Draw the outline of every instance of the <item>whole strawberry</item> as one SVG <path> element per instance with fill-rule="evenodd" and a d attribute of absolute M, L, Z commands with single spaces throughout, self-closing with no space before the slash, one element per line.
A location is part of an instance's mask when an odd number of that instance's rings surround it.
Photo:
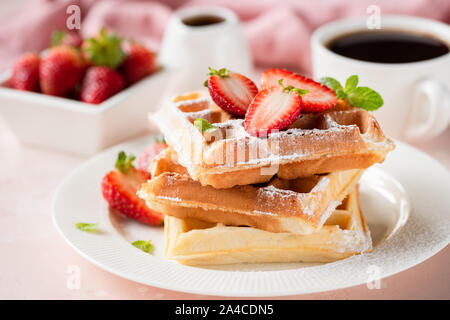
<path fill-rule="evenodd" d="M 139 44 L 135 43 L 131 43 L 126 53 L 125 59 L 120 69 L 124 77 L 127 84 L 130 85 L 155 72 L 157 68 L 156 60 L 154 53 L 149 50 L 143 46 Z"/>
<path fill-rule="evenodd" d="M 51 40 L 51 45 L 52 47 L 62 45 L 70 45 L 76 47 L 80 47 L 83 42 L 82 38 L 78 33 L 74 31 L 68 32 L 60 30 L 56 30 L 52 33 Z"/>
<path fill-rule="evenodd" d="M 129 217 L 142 223 L 159 226 L 163 224 L 164 214 L 156 212 L 148 208 L 144 200 L 139 198 L 136 194 L 142 184 L 151 178 L 148 172 L 134 168 L 133 163 L 135 157 L 131 155 L 127 157 L 123 151 L 119 153 L 115 166 L 116 170 L 111 171 L 104 176 L 101 183 L 102 195 L 112 209 L 114 209 Z"/>
<path fill-rule="evenodd" d="M 20 57 L 13 65 L 11 77 L 9 81 L 10 85 L 14 88 L 19 90 L 39 92 L 39 74 L 40 58 L 37 53 L 26 53 Z"/>
<path fill-rule="evenodd" d="M 90 67 L 87 71 L 82 83 L 80 99 L 85 102 L 94 104 L 98 104 L 106 100 L 110 97 L 122 90 L 125 86 L 125 82 L 121 75 L 117 72 L 110 68 L 105 66 L 98 67 Z"/>
<path fill-rule="evenodd" d="M 71 46 L 64 45 L 51 48 L 41 62 L 39 76 L 40 74 L 40 84 L 42 92 L 49 95 L 60 96 L 66 96 L 73 90 L 82 77 L 84 66 L 83 61 L 78 51 Z"/>

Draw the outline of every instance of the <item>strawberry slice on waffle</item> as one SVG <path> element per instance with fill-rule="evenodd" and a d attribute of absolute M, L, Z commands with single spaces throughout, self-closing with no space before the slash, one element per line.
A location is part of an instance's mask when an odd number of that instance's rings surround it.
<path fill-rule="evenodd" d="M 313 80 L 287 70 L 275 68 L 264 71 L 262 78 L 261 86 L 260 90 L 264 90 L 273 87 L 277 87 L 279 79 L 283 79 L 286 86 L 292 86 L 296 88 L 300 88 L 309 91 L 303 98 L 303 103 L 302 112 L 311 112 L 315 113 L 325 111 L 335 106 L 337 99 L 335 92 L 323 85 Z"/>
<path fill-rule="evenodd" d="M 259 92 L 255 97 L 248 109 L 244 122 L 245 130 L 251 135 L 260 137 L 267 135 L 275 130 L 280 130 L 286 128 L 296 120 L 302 111 L 303 105 L 302 96 L 306 95 L 308 91 L 290 86 L 283 86 L 283 79 L 279 79 L 277 86 L 270 87 Z"/>
<path fill-rule="evenodd" d="M 230 71 L 224 68 L 217 70 L 210 68 L 209 77 L 205 84 L 208 88 L 212 99 L 222 109 L 234 115 L 244 117 L 250 104 L 258 92 L 258 88 L 253 81 L 241 74 Z"/>

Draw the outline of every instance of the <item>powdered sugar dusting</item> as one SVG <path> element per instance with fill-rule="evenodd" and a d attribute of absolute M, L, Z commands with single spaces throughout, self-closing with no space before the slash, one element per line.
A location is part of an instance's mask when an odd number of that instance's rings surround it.
<path fill-rule="evenodd" d="M 257 214 L 266 215 L 277 216 L 276 214 L 269 212 L 257 210 L 253 210 L 253 213 Z"/>
<path fill-rule="evenodd" d="M 330 179 L 327 177 L 321 177 L 317 184 L 316 185 L 312 190 L 311 192 L 317 192 L 324 191 L 326 189 L 330 182 Z"/>
<path fill-rule="evenodd" d="M 167 196 L 158 195 L 157 198 L 160 199 L 176 202 L 182 202 L 182 200 L 181 199 L 177 197 L 173 197 Z"/>
<path fill-rule="evenodd" d="M 332 201 L 327 208 L 320 218 L 320 225 L 322 225 L 331 215 L 342 202 L 340 201 Z"/>

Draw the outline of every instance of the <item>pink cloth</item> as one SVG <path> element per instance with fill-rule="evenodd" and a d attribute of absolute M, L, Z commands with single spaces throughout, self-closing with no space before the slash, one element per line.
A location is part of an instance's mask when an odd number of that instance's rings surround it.
<path fill-rule="evenodd" d="M 235 11 L 243 22 L 245 32 L 251 48 L 256 65 L 287 66 L 306 73 L 310 72 L 309 38 L 314 29 L 329 21 L 343 17 L 367 15 L 366 10 L 369 5 L 379 5 L 382 14 L 398 14 L 415 15 L 450 22 L 450 0 L 413 0 L 403 1 L 381 0 L 353 0 L 349 1 L 333 0 L 279 0 L 275 1 L 263 0 L 194 0 L 190 1 L 176 0 L 163 1 L 89 0 L 30 0 L 21 10 L 4 18 L 0 23 L 0 70 L 7 68 L 18 54 L 31 50 L 40 50 L 47 47 L 52 30 L 65 27 L 66 9 L 69 4 L 76 4 L 81 7 L 82 17 L 81 31 L 84 36 L 92 35 L 102 26 L 116 30 L 120 35 L 132 37 L 153 49 L 157 50 L 168 20 L 173 10 L 184 6 L 207 5 L 217 5 L 227 7 Z"/>

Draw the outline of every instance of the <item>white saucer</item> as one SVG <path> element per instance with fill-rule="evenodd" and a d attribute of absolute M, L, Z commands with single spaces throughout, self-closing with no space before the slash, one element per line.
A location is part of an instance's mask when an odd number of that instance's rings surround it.
<path fill-rule="evenodd" d="M 162 228 L 146 226 L 125 218 L 119 214 L 109 213 L 107 206 L 101 195 L 100 182 L 104 174 L 113 168 L 118 151 L 122 150 L 137 155 L 152 139 L 151 135 L 110 148 L 92 158 L 72 173 L 59 187 L 53 199 L 52 210 L 54 222 L 61 236 L 80 254 L 93 263 L 112 273 L 137 282 L 162 288 L 186 292 L 224 296 L 275 296 L 308 293 L 337 289 L 374 281 L 376 277 L 385 277 L 407 269 L 431 257 L 448 244 L 450 237 L 450 172 L 436 161 L 420 151 L 400 142 L 396 142 L 397 147 L 381 165 L 376 165 L 367 170 L 360 182 L 361 206 L 372 234 L 374 250 L 370 253 L 327 264 L 259 264 L 204 267 L 188 267 L 166 260 L 163 255 L 164 241 Z M 96 234 L 82 232 L 73 225 L 78 222 L 100 222 L 101 233 Z M 154 254 L 144 253 L 130 244 L 136 240 L 151 240 L 155 247 Z"/>

